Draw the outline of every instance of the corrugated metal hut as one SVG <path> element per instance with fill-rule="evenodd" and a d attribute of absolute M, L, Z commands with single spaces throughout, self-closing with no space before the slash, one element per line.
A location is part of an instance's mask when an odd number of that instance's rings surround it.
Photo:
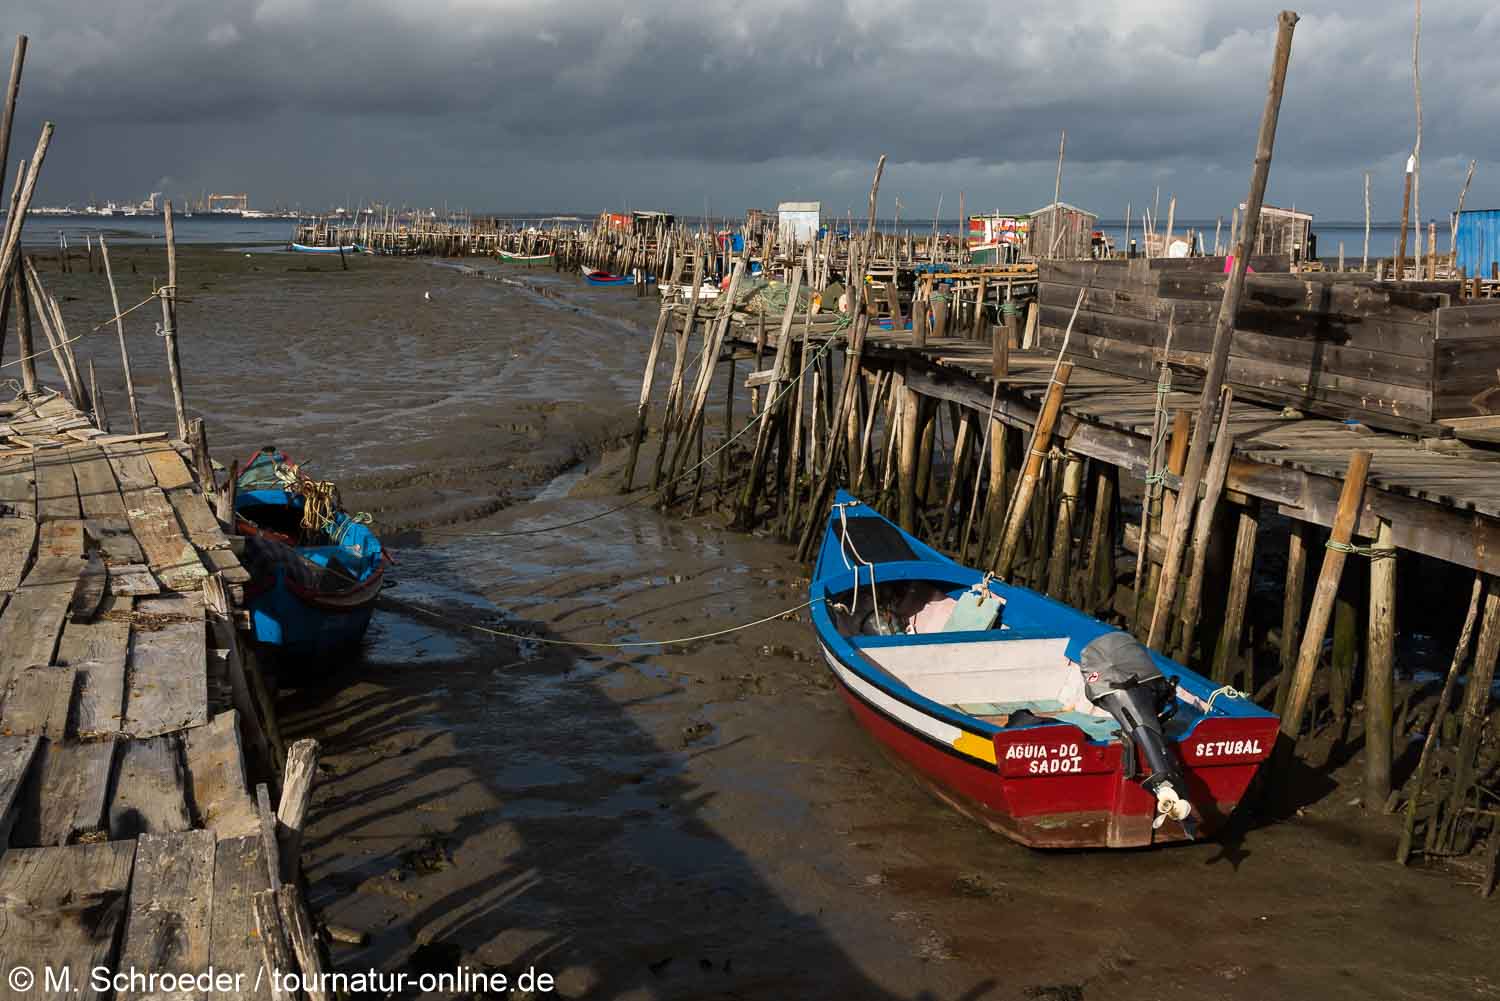
<path fill-rule="evenodd" d="M 778 205 L 778 238 L 783 241 L 795 240 L 799 242 L 807 242 L 816 238 L 821 225 L 821 202 L 783 202 Z"/>
<path fill-rule="evenodd" d="M 1055 202 L 1029 213 L 1028 254 L 1033 258 L 1054 258 L 1073 259 L 1090 257 L 1092 252 L 1092 236 L 1098 215 L 1064 202 Z"/>
<path fill-rule="evenodd" d="M 1275 254 L 1291 255 L 1295 261 L 1310 256 L 1313 249 L 1311 241 L 1312 214 L 1291 209 L 1285 209 L 1263 204 L 1261 211 L 1252 255 Z M 1241 213 L 1245 212 L 1245 206 L 1242 202 L 1239 207 Z"/>
<path fill-rule="evenodd" d="M 1467 210 L 1459 214 L 1456 243 L 1457 265 L 1469 277 L 1500 278 L 1500 209 Z"/>

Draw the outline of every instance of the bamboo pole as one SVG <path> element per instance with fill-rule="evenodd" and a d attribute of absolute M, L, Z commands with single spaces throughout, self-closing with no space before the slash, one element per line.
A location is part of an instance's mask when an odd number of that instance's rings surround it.
<path fill-rule="evenodd" d="M 1278 18 L 1278 32 L 1266 103 L 1263 114 L 1243 224 L 1243 231 L 1230 279 L 1226 284 L 1216 323 L 1212 353 L 1204 384 L 1181 490 L 1183 497 L 1196 498 L 1207 455 L 1213 410 L 1223 384 L 1249 256 L 1254 245 L 1267 181 L 1290 53 L 1293 32 L 1298 19 L 1294 12 L 1282 11 Z M 1147 645 L 1159 649 L 1165 635 L 1194 505 L 1188 502 L 1179 506 L 1170 536 Z"/>
<path fill-rule="evenodd" d="M 1227 428 L 1232 400 L 1232 391 L 1226 387 L 1223 392 L 1219 424 L 1205 483 L 1205 490 L 1196 517 L 1190 571 L 1182 605 L 1180 659 L 1185 662 L 1191 657 L 1194 646 L 1194 635 L 1198 625 L 1207 557 L 1215 514 L 1224 486 L 1233 450 L 1234 438 Z M 1197 498 L 1179 497 L 1179 504 L 1192 505 Z"/>
<path fill-rule="evenodd" d="M 123 319 L 119 300 L 115 284 L 113 280 L 110 260 L 105 239 L 101 232 L 99 239 L 99 246 L 105 274 L 110 290 L 122 362 L 122 367 L 134 434 L 140 434 L 142 430 L 129 355 L 123 327 Z"/>
<path fill-rule="evenodd" d="M 1017 546 L 1029 507 L 1040 473 L 1042 461 L 1048 453 L 1054 428 L 1061 409 L 1064 393 L 1073 369 L 1072 362 L 1061 361 L 1049 385 L 1046 397 L 1034 428 L 1025 463 L 1016 491 L 1016 497 L 1010 505 L 997 559 L 993 568 L 997 576 L 1008 578 L 1015 559 Z"/>
<path fill-rule="evenodd" d="M 1397 240 L 1397 248 L 1393 268 L 1393 280 L 1398 281 L 1404 280 L 1404 267 L 1407 251 L 1415 159 L 1413 155 L 1408 158 L 1404 180 L 1403 198 L 1400 229 Z"/>
<path fill-rule="evenodd" d="M 168 283 L 159 292 L 162 308 L 162 334 L 165 342 L 170 384 L 172 392 L 179 439 L 186 440 L 188 423 L 177 342 L 176 317 L 177 267 L 172 202 L 168 199 L 164 204 L 164 225 L 168 262 Z"/>
<path fill-rule="evenodd" d="M 1371 455 L 1368 450 L 1354 450 L 1351 455 L 1337 507 L 1328 548 L 1324 556 L 1291 682 L 1285 712 L 1281 715 L 1280 729 L 1290 745 L 1295 744 L 1308 703 L 1314 675 L 1328 628 L 1347 553 L 1340 548 L 1349 544 L 1359 517 Z"/>
<path fill-rule="evenodd" d="M 1370 190 L 1370 173 L 1366 170 L 1363 176 L 1364 186 L 1364 216 L 1365 220 L 1361 272 L 1368 271 L 1369 244 L 1371 221 Z"/>
<path fill-rule="evenodd" d="M 24 179 L 20 184 L 11 202 L 11 209 L 7 216 L 4 240 L 0 247 L 0 277 L 11 274 L 20 252 L 20 235 L 35 190 L 35 186 L 55 128 L 51 121 L 44 123 L 32 157 L 26 168 Z"/>
<path fill-rule="evenodd" d="M 1467 194 L 1476 169 L 1477 161 L 1472 158 L 1468 165 L 1466 176 L 1457 200 L 1457 206 L 1452 219 L 1450 230 L 1450 256 L 1456 255 L 1456 238 L 1458 226 Z"/>

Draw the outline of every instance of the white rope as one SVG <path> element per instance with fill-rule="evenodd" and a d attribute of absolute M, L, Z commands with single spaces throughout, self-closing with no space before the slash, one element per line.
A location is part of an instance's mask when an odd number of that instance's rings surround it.
<path fill-rule="evenodd" d="M 849 561 L 848 552 L 852 552 L 858 564 L 869 567 L 871 600 L 877 629 L 883 629 L 878 604 L 874 564 L 862 557 L 849 537 L 848 532 L 846 509 L 861 503 L 856 501 L 837 503 L 833 505 L 839 514 L 841 530 L 840 553 L 847 569 L 853 570 L 855 584 L 851 610 L 857 610 L 859 591 L 859 568 Z"/>
<path fill-rule="evenodd" d="M 612 642 L 553 639 L 496 629 L 458 620 L 419 605 L 382 595 L 381 600 L 454 626 L 512 640 L 550 645 L 611 649 L 676 645 L 716 638 L 784 618 L 824 600 L 820 598 L 813 598 L 800 604 L 753 621 L 710 632 L 688 636 L 664 639 Z"/>
<path fill-rule="evenodd" d="M 1214 703 L 1221 695 L 1228 699 L 1246 699 L 1250 696 L 1245 693 L 1236 689 L 1232 686 L 1227 684 L 1215 690 L 1210 696 L 1205 706 L 1205 715 L 1213 710 Z"/>

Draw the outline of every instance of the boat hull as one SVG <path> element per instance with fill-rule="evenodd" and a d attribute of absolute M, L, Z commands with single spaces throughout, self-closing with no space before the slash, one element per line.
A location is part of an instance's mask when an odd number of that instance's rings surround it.
<path fill-rule="evenodd" d="M 1007 753 L 1012 764 L 1050 759 L 1018 756 L 1017 751 L 1049 746 L 1032 733 L 1026 737 L 995 741 L 997 762 L 993 764 L 945 745 L 871 697 L 825 647 L 824 654 L 833 669 L 840 693 L 856 722 L 874 739 L 889 760 L 938 799 L 968 817 L 1017 842 L 1035 848 L 1131 848 L 1194 839 L 1180 823 L 1168 820 L 1160 829 L 1151 828 L 1156 812 L 1155 799 L 1135 781 L 1123 777 L 1120 748 L 1114 747 L 1099 760 L 1081 764 L 1087 771 L 1058 775 L 1007 775 Z M 1253 752 L 1213 767 L 1189 769 L 1188 780 L 1193 802 L 1200 811 L 1197 837 L 1212 833 L 1230 816 L 1255 774 L 1259 763 Z M 1212 741 L 1245 740 L 1264 750 L 1275 741 L 1275 720 L 1232 728 L 1239 737 L 1215 736 Z"/>
<path fill-rule="evenodd" d="M 544 266 L 553 264 L 552 254 L 539 255 L 523 255 L 501 250 L 496 255 L 498 260 L 504 263 L 527 266 Z"/>
<path fill-rule="evenodd" d="M 1007 837 L 1034 848 L 1135 848 L 1202 837 L 1224 825 L 1277 741 L 1279 718 L 1176 664 L 1152 654 L 1167 677 L 1175 678 L 1178 710 L 1161 734 L 1181 769 L 1172 782 L 1193 808 L 1187 823 L 1172 818 L 1153 826 L 1161 811 L 1157 797 L 1144 782 L 1145 759 L 1124 740 L 1114 723 L 1078 722 L 1074 711 L 1016 721 L 1015 709 L 971 715 L 952 702 L 989 701 L 983 696 L 937 698 L 915 690 L 906 677 L 920 678 L 925 692 L 960 691 L 962 664 L 982 664 L 982 673 L 1051 671 L 1051 657 L 1066 657 L 1064 670 L 1078 671 L 1079 651 L 1113 628 L 1034 592 L 993 581 L 931 549 L 841 492 L 813 578 L 813 621 L 826 662 L 853 717 L 892 760 L 945 803 Z M 1005 625 L 964 627 L 920 635 L 852 633 L 837 625 L 828 607 L 837 599 L 847 611 L 855 575 L 840 557 L 841 539 L 857 537 L 864 583 L 937 582 L 951 595 L 982 587 L 1005 602 Z"/>
<path fill-rule="evenodd" d="M 299 253 L 326 254 L 353 253 L 360 253 L 359 245 L 327 246 L 311 246 L 293 242 L 290 246 L 290 250 Z"/>
<path fill-rule="evenodd" d="M 283 573 L 278 573 L 274 582 L 258 593 L 247 596 L 246 605 L 250 612 L 254 638 L 260 644 L 277 649 L 283 655 L 301 658 L 313 658 L 346 652 L 358 646 L 368 628 L 380 590 L 380 571 L 359 593 L 337 602 L 324 600 L 301 592 Z"/>

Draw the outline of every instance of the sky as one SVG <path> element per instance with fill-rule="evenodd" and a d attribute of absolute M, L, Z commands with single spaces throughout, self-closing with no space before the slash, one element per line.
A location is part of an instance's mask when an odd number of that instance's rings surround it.
<path fill-rule="evenodd" d="M 826 214 L 863 213 L 876 158 L 889 156 L 881 191 L 881 217 L 956 217 L 961 192 L 968 211 L 1026 211 L 1052 201 L 1060 132 L 1067 133 L 1061 197 L 1110 218 L 1175 194 L 1179 219 L 1224 216 L 1246 196 L 1279 7 L 1247 0 L 943 0 L 846 0 L 839 2 L 636 0 L 623 4 L 498 0 L 3 0 L 6 27 L 31 37 L 9 167 L 30 154 L 43 118 L 57 123 L 37 201 L 138 200 L 154 189 L 178 198 L 246 191 L 254 207 L 387 203 L 504 212 L 658 208 L 683 214 L 731 215 L 784 200 L 821 200 Z M 1266 200 L 1334 219 L 1363 219 L 1363 172 L 1370 171 L 1374 218 L 1399 217 L 1403 166 L 1416 136 L 1412 72 L 1413 0 L 1329 0 L 1300 10 Z M 1500 207 L 1500 74 L 1500 8 L 1490 0 L 1441 0 L 1422 12 L 1421 77 L 1424 104 L 1421 215 L 1446 220 L 1471 157 L 1479 162 L 1467 207 Z"/>

